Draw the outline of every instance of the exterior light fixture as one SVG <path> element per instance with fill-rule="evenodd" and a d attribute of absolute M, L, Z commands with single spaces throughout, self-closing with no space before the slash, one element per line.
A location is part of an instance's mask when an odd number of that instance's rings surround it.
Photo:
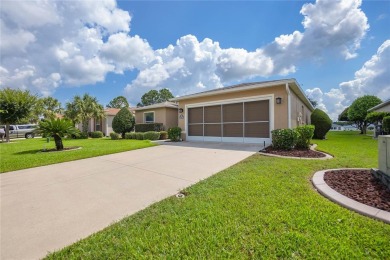
<path fill-rule="evenodd" d="M 184 109 L 183 111 L 183 108 L 179 108 L 179 113 L 183 113 Z"/>
<path fill-rule="evenodd" d="M 282 102 L 282 98 L 281 97 L 277 97 L 276 100 L 276 104 L 281 104 Z"/>

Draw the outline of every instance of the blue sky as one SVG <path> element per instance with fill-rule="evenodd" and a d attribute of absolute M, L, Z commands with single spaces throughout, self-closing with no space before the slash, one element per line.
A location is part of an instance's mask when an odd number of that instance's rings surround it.
<path fill-rule="evenodd" d="M 42 96 L 54 96 L 64 104 L 77 94 L 88 93 L 96 97 L 104 106 L 117 95 L 125 95 L 133 106 L 138 103 L 142 94 L 152 89 L 168 88 L 176 95 L 183 95 L 238 83 L 286 78 L 296 78 L 308 95 L 319 102 L 319 107 L 325 110 L 334 118 L 357 97 L 366 94 L 374 94 L 383 99 L 390 99 L 390 1 L 360 1 L 356 0 L 334 1 L 126 1 L 48 1 L 5 1 L 1 5 L 1 43 L 0 86 L 27 89 Z"/>

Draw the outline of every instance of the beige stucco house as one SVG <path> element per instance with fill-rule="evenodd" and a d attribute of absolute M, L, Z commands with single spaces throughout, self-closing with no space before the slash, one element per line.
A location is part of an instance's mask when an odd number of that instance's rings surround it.
<path fill-rule="evenodd" d="M 178 106 L 176 103 L 167 101 L 167 102 L 160 103 L 142 107 L 135 108 L 135 124 L 154 123 L 162 123 L 165 130 L 168 130 L 169 128 L 178 126 Z"/>
<path fill-rule="evenodd" d="M 390 112 L 390 99 L 388 100 L 387 100 L 368 110 L 368 112 Z"/>
<path fill-rule="evenodd" d="M 178 103 L 179 112 L 178 125 L 182 130 L 182 140 L 197 141 L 235 142 L 250 143 L 271 143 L 271 131 L 275 129 L 286 128 L 293 128 L 299 125 L 310 124 L 310 119 L 311 113 L 314 109 L 301 88 L 295 79 L 286 79 L 273 81 L 246 83 L 174 98 L 170 100 Z"/>

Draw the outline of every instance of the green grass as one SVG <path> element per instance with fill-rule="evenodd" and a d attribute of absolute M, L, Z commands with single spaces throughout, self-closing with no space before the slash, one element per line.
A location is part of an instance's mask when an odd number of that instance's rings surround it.
<path fill-rule="evenodd" d="M 64 147 L 70 147 L 79 146 L 83 148 L 79 150 L 56 152 L 42 152 L 43 148 L 50 149 L 55 148 L 54 139 L 47 143 L 45 138 L 25 139 L 12 140 L 11 143 L 0 143 L 0 173 L 11 171 L 46 165 L 63 162 L 98 156 L 126 151 L 153 146 L 154 144 L 149 141 L 127 140 L 113 140 L 105 138 L 99 139 L 63 139 Z"/>
<path fill-rule="evenodd" d="M 183 199 L 171 197 L 155 204 L 105 229 L 58 252 L 48 255 L 48 259 L 178 259 L 184 258 L 207 259 L 280 259 L 388 259 L 390 255 L 390 225 L 363 216 L 339 206 L 318 194 L 311 185 L 310 178 L 316 171 L 329 168 L 350 167 L 375 167 L 377 163 L 377 141 L 367 136 L 362 136 L 354 132 L 334 132 L 328 134 L 328 140 L 316 141 L 318 148 L 335 156 L 332 160 L 320 161 L 285 159 L 255 155 L 187 189 L 188 196 Z"/>

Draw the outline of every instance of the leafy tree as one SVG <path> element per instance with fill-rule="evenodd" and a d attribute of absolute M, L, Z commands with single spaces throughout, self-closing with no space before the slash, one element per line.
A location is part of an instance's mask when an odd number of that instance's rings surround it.
<path fill-rule="evenodd" d="M 67 119 L 62 119 L 56 118 L 58 119 L 52 119 L 39 122 L 38 127 L 35 131 L 44 135 L 48 136 L 52 136 L 55 140 L 56 150 L 63 150 L 64 148 L 62 140 L 62 136 L 63 137 L 67 135 L 73 135 L 78 136 L 79 134 L 79 130 L 75 128 L 73 122 Z"/>
<path fill-rule="evenodd" d="M 368 113 L 365 119 L 367 122 L 376 124 L 380 122 L 382 122 L 383 118 L 387 116 L 390 116 L 390 112 L 371 112 L 369 113 Z"/>
<path fill-rule="evenodd" d="M 330 129 L 332 125 L 332 121 L 327 114 L 323 111 L 317 108 L 312 112 L 311 117 L 311 124 L 315 126 L 313 139 L 325 139 L 325 137 L 327 133 Z"/>
<path fill-rule="evenodd" d="M 20 89 L 3 88 L 5 89 L 0 90 L 0 122 L 6 125 L 6 141 L 9 142 L 9 126 L 24 119 L 30 115 L 37 101 L 37 96 L 32 94 L 28 91 L 18 90 Z"/>
<path fill-rule="evenodd" d="M 368 125 L 370 122 L 366 120 L 367 112 L 368 114 L 367 110 L 383 102 L 376 96 L 369 95 L 365 95 L 356 99 L 351 105 L 348 110 L 348 116 L 349 120 L 355 122 L 355 123 L 361 131 L 361 134 L 366 134 L 366 130 Z"/>
<path fill-rule="evenodd" d="M 94 97 L 93 97 L 88 94 L 85 94 L 81 97 L 76 95 L 72 102 L 68 102 L 66 105 L 65 117 L 73 121 L 73 123 L 82 123 L 82 132 L 86 134 L 88 133 L 88 123 L 90 119 L 95 118 L 100 118 L 104 117 L 104 109 L 102 105 L 98 103 L 98 100 Z"/>
<path fill-rule="evenodd" d="M 347 107 L 347 109 L 346 107 L 338 117 L 338 121 L 349 121 L 348 114 L 349 107 Z"/>
<path fill-rule="evenodd" d="M 37 103 L 36 107 L 34 111 L 35 116 L 42 116 L 46 119 L 55 119 L 57 114 L 61 114 L 63 111 L 61 104 L 58 100 L 52 97 L 46 97 L 38 100 Z"/>
<path fill-rule="evenodd" d="M 133 116 L 129 109 L 125 107 L 126 108 L 123 108 L 117 113 L 113 119 L 112 123 L 112 127 L 115 132 L 117 133 L 121 133 L 123 139 L 125 139 L 125 133 L 128 132 L 132 131 L 134 127 L 134 121 L 135 121 Z"/>
<path fill-rule="evenodd" d="M 170 90 L 165 88 L 158 91 L 156 90 L 151 90 L 143 95 L 141 98 L 141 103 L 138 103 L 137 106 L 146 106 L 150 105 L 167 101 L 175 96 L 169 91 Z"/>
<path fill-rule="evenodd" d="M 319 103 L 315 100 L 309 97 L 307 97 L 310 102 L 314 108 L 316 108 L 318 104 Z"/>
<path fill-rule="evenodd" d="M 127 100 L 124 96 L 118 96 L 109 102 L 109 104 L 105 107 L 110 108 L 116 108 L 120 109 L 126 107 L 126 108 L 129 107 L 129 104 Z"/>

